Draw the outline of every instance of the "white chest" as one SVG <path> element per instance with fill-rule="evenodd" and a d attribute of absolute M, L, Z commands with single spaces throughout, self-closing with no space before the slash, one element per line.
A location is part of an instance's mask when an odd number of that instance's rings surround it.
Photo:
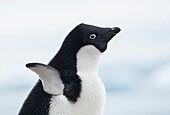
<path fill-rule="evenodd" d="M 49 113 L 51 115 L 102 115 L 103 113 L 105 102 L 105 88 L 100 78 L 97 76 L 98 72 L 98 61 L 100 57 L 101 54 L 99 50 L 97 50 L 94 46 L 88 45 L 90 46 L 85 46 L 79 50 L 79 51 L 77 54 L 77 74 L 80 78 L 82 82 L 82 87 L 80 96 L 75 104 L 68 101 L 66 97 L 63 95 L 57 96 L 53 96 L 51 100 L 51 103 Z"/>

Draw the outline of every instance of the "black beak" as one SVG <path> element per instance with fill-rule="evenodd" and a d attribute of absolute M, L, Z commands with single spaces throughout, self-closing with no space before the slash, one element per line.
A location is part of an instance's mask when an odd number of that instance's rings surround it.
<path fill-rule="evenodd" d="M 106 40 L 110 41 L 115 35 L 121 31 L 122 30 L 118 27 L 112 27 L 114 28 L 109 28 L 109 32 L 107 34 L 108 38 L 107 36 L 108 39 Z M 111 30 L 110 31 L 110 29 L 111 29 Z"/>
<path fill-rule="evenodd" d="M 121 29 L 117 27 L 112 27 L 114 28 L 111 28 L 114 33 L 116 34 L 120 32 L 121 30 Z"/>

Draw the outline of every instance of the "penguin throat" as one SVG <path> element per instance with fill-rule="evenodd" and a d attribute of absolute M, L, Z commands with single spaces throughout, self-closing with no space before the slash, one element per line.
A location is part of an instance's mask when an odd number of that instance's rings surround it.
<path fill-rule="evenodd" d="M 92 45 L 85 45 L 87 46 L 83 46 L 82 49 L 81 47 L 77 54 L 77 73 L 96 74 L 97 76 L 98 72 L 99 60 L 101 56 L 101 52 L 95 47 Z"/>

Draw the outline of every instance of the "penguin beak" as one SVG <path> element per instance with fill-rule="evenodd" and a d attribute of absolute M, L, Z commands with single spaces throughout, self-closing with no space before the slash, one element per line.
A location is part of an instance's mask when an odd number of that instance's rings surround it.
<path fill-rule="evenodd" d="M 108 37 L 106 38 L 108 38 L 107 41 L 108 42 L 117 34 L 122 30 L 118 27 L 112 27 L 114 28 L 110 28 L 107 34 Z"/>
<path fill-rule="evenodd" d="M 114 27 L 110 29 L 116 34 L 120 32 L 122 30 L 118 27 Z"/>

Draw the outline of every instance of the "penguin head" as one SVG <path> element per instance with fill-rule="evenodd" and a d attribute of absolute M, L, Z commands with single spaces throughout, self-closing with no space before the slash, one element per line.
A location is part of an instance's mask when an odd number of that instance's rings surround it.
<path fill-rule="evenodd" d="M 103 28 L 95 26 L 84 24 L 83 23 L 81 24 L 76 27 L 69 33 L 68 38 L 69 38 L 73 39 L 69 41 L 74 41 L 77 47 L 77 45 L 80 47 L 87 45 L 92 45 L 96 47 L 100 52 L 104 52 L 107 48 L 107 45 L 110 40 L 118 33 L 120 32 L 120 28 L 116 27 L 112 28 Z"/>

